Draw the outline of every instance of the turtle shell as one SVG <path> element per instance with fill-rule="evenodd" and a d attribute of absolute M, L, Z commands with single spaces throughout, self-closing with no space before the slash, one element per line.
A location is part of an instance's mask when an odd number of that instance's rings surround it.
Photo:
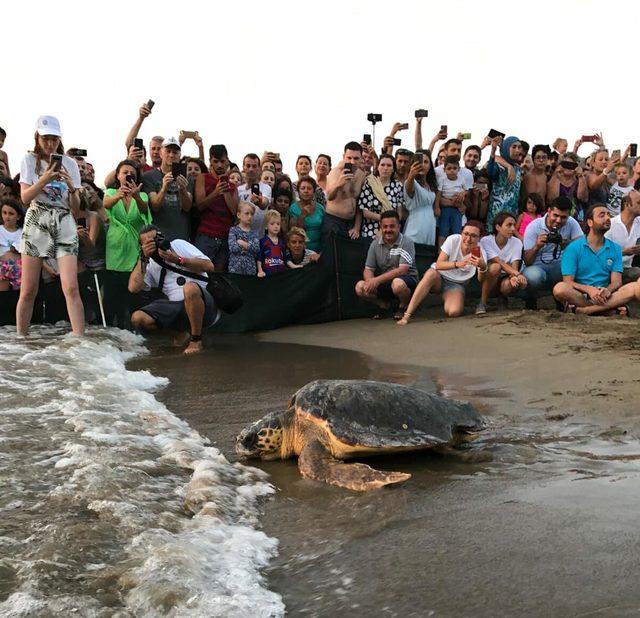
<path fill-rule="evenodd" d="M 296 408 L 326 422 L 334 436 L 346 445 L 374 448 L 423 447 L 434 446 L 451 442 L 455 430 L 476 431 L 484 428 L 482 417 L 469 403 L 444 398 L 411 387 L 390 383 L 360 380 L 317 380 L 306 385 L 295 393 L 291 402 Z"/>

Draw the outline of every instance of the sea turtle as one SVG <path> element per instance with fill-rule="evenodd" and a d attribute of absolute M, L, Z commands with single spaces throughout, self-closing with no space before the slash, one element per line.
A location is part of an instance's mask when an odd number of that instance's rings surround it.
<path fill-rule="evenodd" d="M 346 464 L 338 460 L 411 451 L 458 444 L 485 427 L 482 418 L 469 403 L 445 399 L 418 389 L 397 384 L 362 380 L 316 380 L 304 386 L 293 395 L 285 412 L 271 413 L 243 430 L 237 438 L 236 451 L 241 457 L 259 457 L 266 460 L 286 459 L 297 455 L 300 473 L 305 477 L 350 489 L 364 491 L 407 480 L 411 474 L 379 471 L 361 463 Z"/>

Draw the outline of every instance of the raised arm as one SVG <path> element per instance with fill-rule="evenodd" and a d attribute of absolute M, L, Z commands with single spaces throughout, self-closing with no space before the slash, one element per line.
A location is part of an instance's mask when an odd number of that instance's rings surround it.
<path fill-rule="evenodd" d="M 139 131 L 144 121 L 151 113 L 151 112 L 146 103 L 140 107 L 138 116 L 126 137 L 125 141 L 125 145 L 128 150 L 133 143 L 134 139 L 138 136 Z"/>

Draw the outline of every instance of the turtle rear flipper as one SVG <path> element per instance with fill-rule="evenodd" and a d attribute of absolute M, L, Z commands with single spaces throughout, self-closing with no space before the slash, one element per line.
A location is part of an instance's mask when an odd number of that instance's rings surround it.
<path fill-rule="evenodd" d="M 386 485 L 404 482 L 410 478 L 410 474 L 398 472 L 385 472 L 374 469 L 363 463 L 345 463 L 332 457 L 319 440 L 313 440 L 304 446 L 299 456 L 298 463 L 299 469 L 303 477 L 332 484 L 341 487 L 357 491 L 365 491 L 382 487 Z"/>

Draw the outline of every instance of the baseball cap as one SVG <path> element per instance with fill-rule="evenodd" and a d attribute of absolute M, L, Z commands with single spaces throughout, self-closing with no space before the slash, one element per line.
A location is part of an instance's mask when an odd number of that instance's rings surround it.
<path fill-rule="evenodd" d="M 162 147 L 168 147 L 173 146 L 181 150 L 181 146 L 178 140 L 174 137 L 167 137 L 163 142 Z"/>
<path fill-rule="evenodd" d="M 37 133 L 42 136 L 45 135 L 51 135 L 61 137 L 61 132 L 60 125 L 58 119 L 52 116 L 48 116 L 40 116 L 37 121 Z"/>

